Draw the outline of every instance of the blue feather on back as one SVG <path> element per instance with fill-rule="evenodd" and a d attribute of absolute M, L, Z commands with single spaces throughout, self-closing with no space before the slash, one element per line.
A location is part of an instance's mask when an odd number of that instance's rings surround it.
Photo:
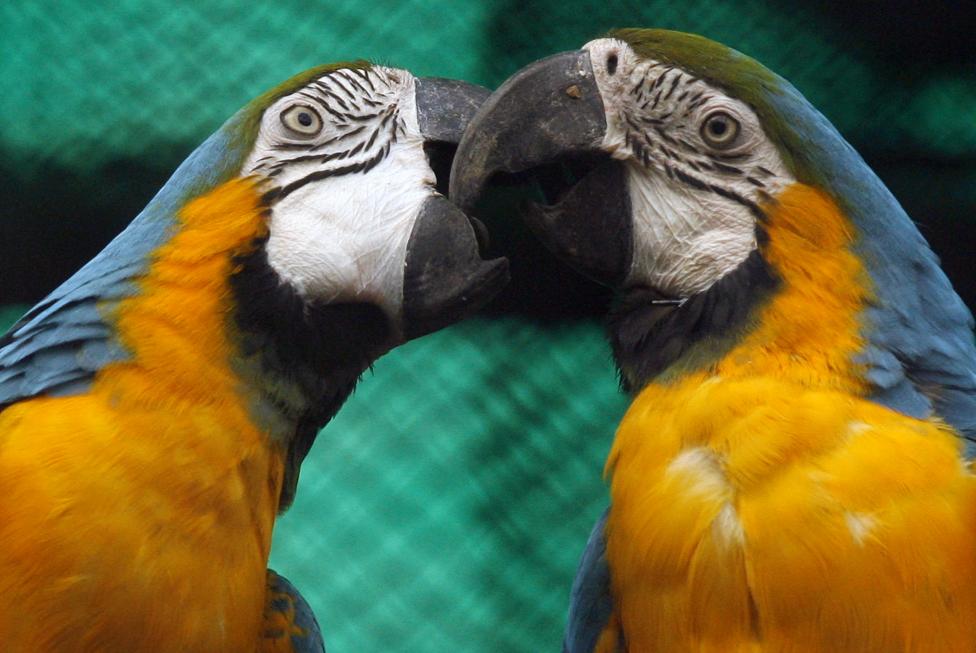
<path fill-rule="evenodd" d="M 859 360 L 866 365 L 874 401 L 914 417 L 937 416 L 952 426 L 967 440 L 967 456 L 976 455 L 976 349 L 973 316 L 957 294 L 921 233 L 888 189 L 832 125 L 785 80 L 770 101 L 798 133 L 804 148 L 789 153 L 819 177 L 813 183 L 830 191 L 859 231 L 856 249 L 871 276 L 876 302 L 865 309 L 864 318 L 868 343 Z"/>
<path fill-rule="evenodd" d="M 609 512 L 608 508 L 597 522 L 592 530 L 578 568 L 571 592 L 569 616 L 563 644 L 563 653 L 592 653 L 601 634 L 608 622 L 613 609 L 610 581 L 610 571 L 606 556 L 606 545 L 604 532 Z"/>
<path fill-rule="evenodd" d="M 325 647 L 320 628 L 310 606 L 294 585 L 282 576 L 270 569 L 267 572 L 268 597 L 265 609 L 267 621 L 269 611 L 279 613 L 284 617 L 284 621 L 297 628 L 298 632 L 285 632 L 277 629 L 263 632 L 264 644 L 263 649 L 274 650 L 281 650 L 278 641 L 287 638 L 294 653 L 325 653 Z"/>

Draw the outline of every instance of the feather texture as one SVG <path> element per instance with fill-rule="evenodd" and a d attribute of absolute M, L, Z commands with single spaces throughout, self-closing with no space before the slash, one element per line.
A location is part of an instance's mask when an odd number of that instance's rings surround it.
<path fill-rule="evenodd" d="M 136 282 L 139 291 L 119 301 L 113 315 L 118 339 L 130 356 L 103 366 L 84 394 L 21 400 L 0 412 L 0 555 L 0 633 L 4 634 L 3 649 L 11 651 L 77 650 L 177 651 L 254 650 L 259 640 L 265 600 L 265 566 L 284 473 L 285 447 L 274 445 L 252 419 L 249 400 L 231 363 L 234 344 L 227 328 L 233 255 L 247 250 L 266 228 L 260 193 L 251 180 L 234 180 L 191 202 L 175 215 L 179 225 L 169 239 L 150 254 L 147 270 Z"/>
<path fill-rule="evenodd" d="M 829 195 L 854 229 L 853 251 L 859 256 L 870 278 L 875 300 L 864 307 L 865 345 L 859 353 L 874 400 L 913 417 L 937 416 L 952 425 L 967 442 L 967 454 L 976 454 L 976 341 L 973 336 L 974 319 L 939 266 L 938 259 L 896 199 L 833 125 L 796 90 L 791 84 L 752 59 L 725 46 L 699 36 L 661 30 L 621 30 L 613 34 L 629 43 L 641 57 L 672 63 L 742 100 L 755 110 L 767 135 L 775 144 L 796 179 Z"/>
<path fill-rule="evenodd" d="M 136 294 L 139 280 L 147 273 L 152 253 L 172 236 L 177 227 L 176 214 L 184 203 L 235 175 L 244 153 L 235 149 L 233 137 L 244 114 L 239 114 L 201 145 L 177 170 L 163 188 L 131 224 L 100 253 L 17 322 L 0 341 L 0 408 L 23 399 L 46 394 L 56 396 L 79 393 L 88 388 L 95 374 L 107 364 L 128 359 L 132 355 L 116 336 L 114 314 L 119 302 Z"/>
<path fill-rule="evenodd" d="M 955 433 L 941 425 L 907 417 L 839 390 L 818 389 L 770 374 L 733 378 L 693 375 L 671 386 L 650 385 L 638 396 L 621 425 L 609 462 L 613 507 L 607 522 L 607 557 L 613 571 L 614 608 L 631 651 L 877 651 L 969 651 L 976 636 L 976 560 L 971 553 L 976 533 L 976 483 Z"/>
<path fill-rule="evenodd" d="M 259 653 L 326 653 L 319 626 L 308 604 L 298 591 L 288 580 L 269 569 L 267 579 L 267 602 L 264 614 L 263 639 Z"/>

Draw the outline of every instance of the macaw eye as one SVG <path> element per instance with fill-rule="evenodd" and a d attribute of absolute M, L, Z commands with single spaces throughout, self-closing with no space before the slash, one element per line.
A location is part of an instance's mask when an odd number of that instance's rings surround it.
<path fill-rule="evenodd" d="M 309 137 L 318 134 L 322 128 L 322 121 L 318 113 L 308 105 L 298 104 L 285 109 L 280 115 L 280 119 L 287 129 L 302 137 Z"/>
<path fill-rule="evenodd" d="M 723 111 L 718 111 L 707 116 L 703 122 L 700 130 L 701 136 L 705 143 L 711 147 L 720 150 L 727 149 L 736 143 L 740 130 L 740 123 L 728 113 Z"/>

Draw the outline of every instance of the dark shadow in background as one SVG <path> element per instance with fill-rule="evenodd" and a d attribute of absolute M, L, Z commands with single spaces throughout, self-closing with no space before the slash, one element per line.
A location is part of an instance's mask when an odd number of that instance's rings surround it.
<path fill-rule="evenodd" d="M 856 43 L 859 50 L 871 53 L 892 66 L 911 71 L 940 69 L 944 72 L 957 72 L 971 76 L 976 74 L 972 66 L 976 59 L 976 5 L 964 0 L 952 1 L 919 2 L 915 0 L 888 0 L 868 2 L 837 2 L 833 0 L 807 0 L 804 4 L 809 11 L 823 17 L 834 24 L 834 33 L 843 35 L 846 44 Z"/>
<path fill-rule="evenodd" d="M 0 304 L 32 304 L 47 294 L 96 254 L 138 214 L 181 161 L 168 156 L 154 166 L 140 160 L 118 160 L 87 177 L 64 167 L 45 166 L 40 173 L 24 179 L 17 170 L 0 168 L 0 202 L 5 214 L 0 219 Z M 487 196 L 478 211 L 491 230 L 490 254 L 511 257 L 512 282 L 487 310 L 488 314 L 522 316 L 543 321 L 602 316 L 608 304 L 609 294 L 604 288 L 585 279 L 551 257 L 518 218 L 520 203 L 536 196 L 526 188 L 496 189 Z M 860 146 L 861 152 L 907 210 L 942 260 L 944 269 L 969 307 L 976 306 L 976 270 L 972 259 L 976 233 L 976 162 L 910 158 L 894 161 L 887 158 L 875 159 Z"/>
<path fill-rule="evenodd" d="M 146 150 L 153 153 L 151 159 L 118 159 L 86 174 L 54 163 L 38 164 L 25 172 L 8 164 L 13 158 L 0 150 L 0 206 L 3 212 L 0 216 L 0 304 L 33 304 L 55 288 L 95 255 L 141 211 L 192 148 L 182 144 L 156 144 Z"/>

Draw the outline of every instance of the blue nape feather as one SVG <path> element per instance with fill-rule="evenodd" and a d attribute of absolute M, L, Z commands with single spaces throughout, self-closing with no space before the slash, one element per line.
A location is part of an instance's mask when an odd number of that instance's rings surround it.
<path fill-rule="evenodd" d="M 797 132 L 804 147 L 789 154 L 818 176 L 814 183 L 828 190 L 843 208 L 859 232 L 856 249 L 871 276 L 876 301 L 864 310 L 865 333 L 868 343 L 859 360 L 866 365 L 872 400 L 914 417 L 937 416 L 955 428 L 967 441 L 967 456 L 976 455 L 976 344 L 973 333 L 973 317 L 939 266 L 938 259 L 902 207 L 865 162 L 828 121 L 786 81 L 769 99 L 782 116 L 790 116 L 790 125 Z"/>
<path fill-rule="evenodd" d="M 136 292 L 136 281 L 147 270 L 151 253 L 171 236 L 177 211 L 190 199 L 202 194 L 237 174 L 246 153 L 234 133 L 241 128 L 245 115 L 241 111 L 200 146 L 182 163 L 169 180 L 132 223 L 101 252 L 26 314 L 0 340 L 0 409 L 19 400 L 41 395 L 59 396 L 84 392 L 96 372 L 110 362 L 125 360 L 129 354 L 115 336 L 111 313 L 118 302 Z"/>
<path fill-rule="evenodd" d="M 609 512 L 608 508 L 592 529 L 572 587 L 568 622 L 563 644 L 563 653 L 591 653 L 595 646 L 611 615 L 613 607 L 612 603 L 609 566 L 605 556 L 606 548 L 604 532 Z"/>

